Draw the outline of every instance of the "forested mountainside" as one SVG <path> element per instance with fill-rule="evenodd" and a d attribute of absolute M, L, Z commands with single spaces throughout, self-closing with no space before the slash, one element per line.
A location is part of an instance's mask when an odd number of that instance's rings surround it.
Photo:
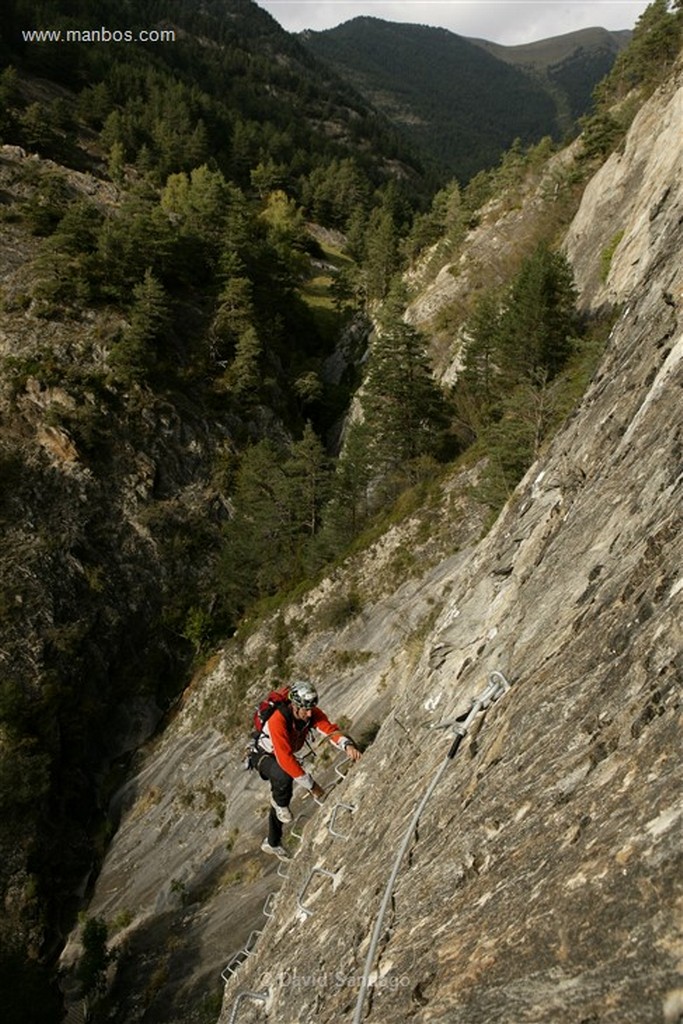
<path fill-rule="evenodd" d="M 229 2 L 202 6 L 43 5 L 39 16 L 31 4 L 4 5 L 0 184 L 2 205 L 1 429 L 0 434 L 2 549 L 0 556 L 2 767 L 2 987 L 7 1014 L 54 1020 L 56 999 L 40 984 L 109 838 L 108 796 L 126 757 L 172 705 L 198 654 L 232 630 L 245 603 L 303 572 L 301 553 L 326 497 L 316 478 L 327 465 L 326 438 L 347 405 L 357 376 L 352 344 L 345 364 L 326 374 L 341 325 L 351 316 L 348 299 L 329 295 L 330 270 L 352 264 L 351 258 L 323 248 L 306 226 L 309 218 L 354 238 L 356 264 L 368 267 L 364 288 L 369 296 L 383 293 L 423 182 L 385 121 L 324 70 L 253 3 Z M 65 44 L 25 42 L 21 31 L 94 26 L 173 27 L 177 40 L 166 45 Z M 222 533 L 251 498 L 241 454 L 250 449 L 254 475 L 264 481 L 275 466 L 281 475 L 255 545 L 244 514 L 239 546 Z M 282 556 L 253 567 L 276 547 L 269 537 L 274 516 L 281 524 Z"/>
<path fill-rule="evenodd" d="M 19 39 L 16 29 L 92 25 L 93 10 L 78 4 L 46 5 L 41 27 L 21 4 L 3 8 L 0 177 L 2 318 L 0 326 L 0 623 L 0 877 L 3 893 L 0 969 L 4 1019 L 42 1022 L 62 1017 L 54 963 L 79 908 L 85 908 L 119 820 L 138 787 L 137 775 L 113 803 L 109 798 L 137 761 L 139 746 L 174 714 L 177 699 L 195 671 L 197 689 L 218 644 L 283 601 L 282 590 L 307 589 L 337 566 L 352 546 L 360 551 L 403 517 L 413 515 L 415 548 L 432 561 L 478 535 L 563 419 L 590 377 L 613 314 L 587 318 L 576 309 L 572 267 L 557 245 L 594 170 L 624 136 L 641 102 L 667 73 L 679 44 L 679 16 L 655 3 L 569 163 L 549 145 L 514 150 L 463 189 L 453 182 L 425 204 L 425 178 L 379 117 L 339 85 L 339 104 L 320 106 L 329 76 L 252 4 L 225 2 L 195 10 L 180 4 L 152 12 L 145 26 L 175 26 L 175 48 L 40 45 Z M 461 358 L 463 337 L 475 338 L 466 374 L 434 379 L 429 320 L 420 331 L 403 314 L 433 272 L 460 258 L 500 209 L 551 202 L 488 297 L 481 281 L 443 317 Z M 111 1012 L 104 988 L 107 934 L 131 935 L 131 959 L 119 961 L 120 1013 L 174 1013 L 180 985 L 191 1016 L 207 965 L 193 976 L 191 952 L 161 1000 L 168 963 L 150 980 L 145 928 L 137 934 L 131 907 L 119 907 L 111 921 L 94 905 L 85 928 L 85 953 L 66 987 L 89 998 L 93 1015 Z M 241 727 L 246 689 L 262 674 L 250 657 L 231 668 L 229 692 L 213 711 L 225 735 Z M 287 675 L 295 648 L 308 629 L 305 619 L 292 631 L 278 614 L 272 620 L 275 661 L 260 668 Z M 211 840 L 223 819 L 226 795 L 208 778 L 198 792 L 175 793 L 181 805 L 211 811 Z M 357 617 L 363 598 L 346 586 L 321 611 L 332 631 Z M 158 896 L 177 929 L 193 893 L 175 873 Z M 412 549 L 388 539 L 392 580 L 407 580 L 421 561 Z M 204 880 L 220 903 L 228 839 Z M 137 24 L 140 13 L 104 3 L 96 20 Z M 168 917 L 149 934 L 171 956 Z M 442 537 L 418 510 L 441 503 Z M 140 820 L 162 801 L 153 781 Z M 452 509 L 465 513 L 466 529 L 450 531 Z M 367 660 L 361 644 L 346 664 Z M 243 862 L 259 874 L 248 844 Z M 198 907 L 196 941 L 206 940 Z M 617 236 L 602 257 L 608 271 Z M 120 892 L 132 891 L 128 865 Z M 157 885 L 154 851 L 146 862 Z"/>
<path fill-rule="evenodd" d="M 580 30 L 560 36 L 513 46 L 506 46 L 479 39 L 471 40 L 499 59 L 523 70 L 535 77 L 547 87 L 556 102 L 557 125 L 565 134 L 578 118 L 591 111 L 593 89 L 609 72 L 617 56 L 628 44 L 631 34 L 629 30 L 611 31 L 597 27 Z"/>
<path fill-rule="evenodd" d="M 593 87 L 607 74 L 624 42 L 618 35 L 597 29 L 518 47 L 506 47 L 461 37 L 448 31 L 419 25 L 397 24 L 370 17 L 359 17 L 327 31 L 301 33 L 299 38 L 311 52 L 325 61 L 405 131 L 405 136 L 430 155 L 451 175 L 464 184 L 479 171 L 493 167 L 516 138 L 526 147 L 546 136 L 559 140 L 570 131 L 579 117 L 591 111 Z"/>
<path fill-rule="evenodd" d="M 77 93 L 77 109 L 65 109 L 65 97 L 35 90 L 30 117 L 20 137 L 26 145 L 71 164 L 87 159 L 77 146 L 69 147 L 74 117 L 101 135 L 105 151 L 163 182 L 171 171 L 187 170 L 213 158 L 225 175 L 243 187 L 250 184 L 250 172 L 264 164 L 264 188 L 281 184 L 296 195 L 312 172 L 351 155 L 375 187 L 393 176 L 419 192 L 419 161 L 410 155 L 398 132 L 357 94 L 316 60 L 252 0 L 211 0 L 198 6 L 184 0 L 132 5 L 111 0 L 88 3 L 77 0 L 49 0 L 38 8 L 23 0 L 12 0 L 0 14 L 1 50 L 3 61 Z M 157 42 L 96 42 L 102 28 L 112 33 L 171 33 Z M 62 31 L 59 43 L 32 34 Z M 12 120 L 2 128 L 5 141 L 12 141 Z"/>

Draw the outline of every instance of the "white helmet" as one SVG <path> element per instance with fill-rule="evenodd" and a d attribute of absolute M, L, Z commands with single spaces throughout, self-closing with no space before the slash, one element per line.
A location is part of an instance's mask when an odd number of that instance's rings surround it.
<path fill-rule="evenodd" d="M 318 694 L 314 685 L 309 682 L 302 680 L 297 680 L 290 685 L 288 696 L 291 703 L 300 708 L 310 709 L 315 707 L 318 702 Z"/>

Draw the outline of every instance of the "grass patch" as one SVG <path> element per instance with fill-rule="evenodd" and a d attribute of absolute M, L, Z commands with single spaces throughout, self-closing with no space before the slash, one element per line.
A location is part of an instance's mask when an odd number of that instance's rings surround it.
<path fill-rule="evenodd" d="M 311 276 L 299 287 L 299 295 L 308 307 L 320 335 L 330 348 L 334 346 L 344 325 L 349 318 L 349 311 L 334 293 L 333 285 L 341 272 L 352 268 L 354 264 L 350 257 L 326 245 L 322 245 L 323 258 L 311 261 Z"/>
<path fill-rule="evenodd" d="M 600 262 L 601 266 L 600 277 L 602 283 L 606 282 L 608 277 L 614 253 L 624 235 L 624 231 L 620 230 L 613 237 L 609 243 L 602 251 L 600 257 Z"/>

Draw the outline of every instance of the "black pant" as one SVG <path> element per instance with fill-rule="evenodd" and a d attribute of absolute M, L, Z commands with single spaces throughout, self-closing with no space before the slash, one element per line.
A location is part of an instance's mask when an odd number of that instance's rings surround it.
<path fill-rule="evenodd" d="M 287 807 L 292 799 L 293 785 L 293 779 L 278 763 L 274 755 L 257 751 L 252 754 L 250 759 L 253 767 L 257 769 L 262 779 L 270 782 L 273 800 L 277 805 Z M 268 840 L 271 846 L 279 846 L 282 838 L 283 827 L 276 815 L 275 809 L 271 805 L 268 821 Z"/>

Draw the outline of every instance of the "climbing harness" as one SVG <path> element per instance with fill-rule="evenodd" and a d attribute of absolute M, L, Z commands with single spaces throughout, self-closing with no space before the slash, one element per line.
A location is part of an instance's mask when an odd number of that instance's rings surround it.
<path fill-rule="evenodd" d="M 480 712 L 485 712 L 491 704 L 501 698 L 510 688 L 510 684 L 501 671 L 495 671 L 489 675 L 488 685 L 480 695 L 474 699 L 466 715 L 434 726 L 435 729 L 451 729 L 455 735 L 450 749 L 420 801 L 411 819 L 395 859 L 376 921 L 369 946 L 352 1024 L 361 1024 L 362 1016 L 369 983 L 369 978 L 375 958 L 377 948 L 383 929 L 384 918 L 393 895 L 393 891 L 402 862 L 424 809 L 446 769 L 454 757 L 463 739 L 467 734 L 472 723 Z"/>

